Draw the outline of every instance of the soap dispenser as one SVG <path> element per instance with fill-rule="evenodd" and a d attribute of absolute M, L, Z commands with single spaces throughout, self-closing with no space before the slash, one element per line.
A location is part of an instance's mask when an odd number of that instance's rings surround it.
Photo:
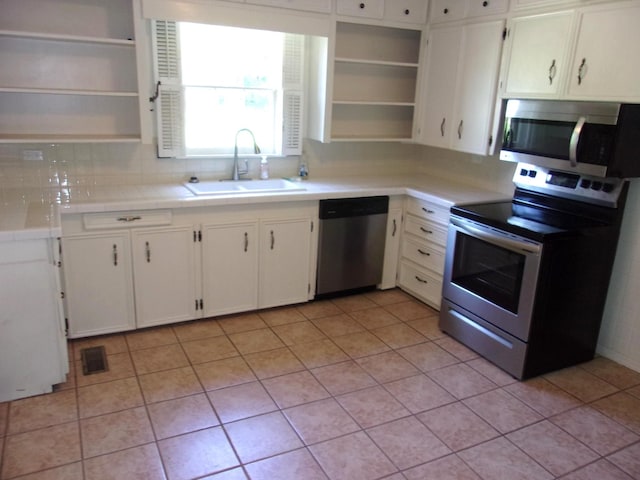
<path fill-rule="evenodd" d="M 260 167 L 260 178 L 264 180 L 268 179 L 269 177 L 269 167 L 267 158 L 266 154 L 261 156 Z"/>

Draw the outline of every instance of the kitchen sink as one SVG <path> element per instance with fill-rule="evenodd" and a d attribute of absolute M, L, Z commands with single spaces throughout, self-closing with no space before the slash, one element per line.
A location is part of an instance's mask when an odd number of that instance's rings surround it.
<path fill-rule="evenodd" d="M 186 188 L 196 195 L 215 195 L 278 192 L 305 191 L 306 189 L 303 185 L 283 179 L 270 179 L 268 180 L 212 181 L 204 181 L 196 183 L 183 183 Z"/>

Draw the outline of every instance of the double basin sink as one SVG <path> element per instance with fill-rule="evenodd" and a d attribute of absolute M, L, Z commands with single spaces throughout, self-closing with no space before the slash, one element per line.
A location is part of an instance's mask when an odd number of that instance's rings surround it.
<path fill-rule="evenodd" d="M 188 182 L 183 185 L 195 195 L 215 195 L 238 194 L 263 193 L 288 192 L 303 191 L 307 189 L 298 182 L 289 181 L 285 179 L 270 179 L 268 180 L 246 180 L 234 181 L 230 180 L 226 181 L 203 181 L 195 183 Z"/>

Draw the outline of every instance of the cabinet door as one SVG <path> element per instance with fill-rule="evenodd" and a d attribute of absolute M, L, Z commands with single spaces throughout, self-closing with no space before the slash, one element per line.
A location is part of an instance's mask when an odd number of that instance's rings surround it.
<path fill-rule="evenodd" d="M 425 24 L 427 15 L 428 0 L 387 0 L 385 3 L 384 16 L 385 20 L 421 24 Z"/>
<path fill-rule="evenodd" d="M 343 15 L 363 17 L 369 18 L 382 19 L 384 14 L 384 0 L 337 0 L 337 11 L 338 15 Z"/>
<path fill-rule="evenodd" d="M 258 306 L 262 308 L 298 303 L 307 301 L 310 282 L 309 273 L 311 232 L 310 218 L 297 218 L 299 219 L 276 220 L 262 221 L 260 230 L 261 242 L 259 269 L 259 297 Z"/>
<path fill-rule="evenodd" d="M 430 21 L 433 23 L 460 20 L 465 17 L 468 6 L 468 0 L 433 0 L 431 10 L 431 16 Z"/>
<path fill-rule="evenodd" d="M 640 56 L 637 49 L 640 44 L 640 6 L 639 5 L 613 8 L 598 7 L 584 12 L 581 17 L 578 36 L 578 40 L 569 82 L 569 96 L 581 99 L 633 101 L 640 101 Z"/>
<path fill-rule="evenodd" d="M 192 319 L 196 316 L 195 257 L 194 231 L 192 227 L 172 228 L 134 231 L 132 243 L 135 285 L 135 297 L 138 328 Z"/>
<path fill-rule="evenodd" d="M 387 220 L 387 233 L 385 245 L 384 262 L 382 280 L 379 286 L 382 289 L 392 288 L 396 286 L 396 281 L 398 261 L 400 246 L 400 236 L 402 220 L 402 208 L 389 209 Z"/>
<path fill-rule="evenodd" d="M 472 24 L 465 27 L 461 49 L 460 64 L 458 79 L 459 84 L 455 100 L 455 111 L 451 146 L 456 150 L 483 155 L 487 155 L 490 145 L 490 134 L 497 93 L 497 79 L 503 40 L 502 36 L 504 27 L 504 21 L 496 21 L 484 23 Z"/>
<path fill-rule="evenodd" d="M 65 286 L 65 297 L 69 326 L 69 337 L 72 338 L 116 332 L 135 328 L 135 319 L 129 233 L 125 231 L 105 234 L 63 238 L 62 243 Z"/>
<path fill-rule="evenodd" d="M 256 309 L 258 300 L 258 233 L 257 222 L 211 225 L 203 226 L 202 252 L 203 262 L 203 282 L 204 316 L 212 316 Z"/>
<path fill-rule="evenodd" d="M 331 0 L 248 0 L 247 3 L 293 9 L 311 11 L 326 13 L 331 13 Z"/>
<path fill-rule="evenodd" d="M 426 68 L 426 78 L 424 86 L 425 92 L 421 100 L 421 106 L 423 114 L 420 136 L 423 143 L 434 146 L 445 148 L 449 147 L 453 122 L 452 115 L 458 69 L 458 61 L 461 43 L 462 27 L 448 27 L 431 30 L 428 41 Z"/>
<path fill-rule="evenodd" d="M 510 27 L 509 35 L 511 44 L 508 59 L 505 89 L 505 96 L 512 97 L 558 97 L 567 71 L 569 42 L 574 18 L 573 12 L 559 12 L 559 13 L 514 19 Z"/>

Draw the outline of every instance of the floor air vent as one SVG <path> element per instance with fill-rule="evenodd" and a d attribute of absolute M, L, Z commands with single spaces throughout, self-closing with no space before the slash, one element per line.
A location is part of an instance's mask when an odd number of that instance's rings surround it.
<path fill-rule="evenodd" d="M 81 349 L 81 358 L 83 371 L 83 375 L 87 375 L 105 372 L 108 371 L 108 366 L 104 346 L 95 346 L 97 347 L 92 347 Z"/>

